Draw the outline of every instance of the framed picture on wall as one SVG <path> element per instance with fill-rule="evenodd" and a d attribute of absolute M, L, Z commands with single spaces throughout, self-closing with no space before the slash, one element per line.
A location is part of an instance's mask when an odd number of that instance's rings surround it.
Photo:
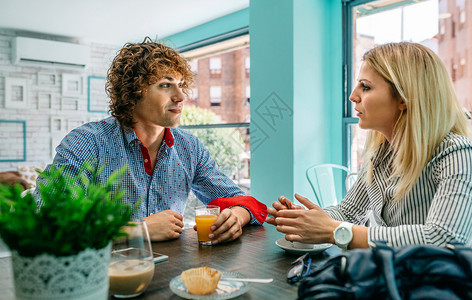
<path fill-rule="evenodd" d="M 19 78 L 11 78 L 5 77 L 5 108 L 26 108 L 27 106 L 28 98 L 27 79 Z"/>
<path fill-rule="evenodd" d="M 65 73 L 67 74 L 62 74 L 62 95 L 66 97 L 77 97 L 82 95 L 83 87 L 83 76 L 76 74 L 69 74 Z"/>
<path fill-rule="evenodd" d="M 61 101 L 61 110 L 64 111 L 79 111 L 79 99 L 77 98 L 70 98 L 66 97 L 68 98 L 62 98 Z"/>
<path fill-rule="evenodd" d="M 40 110 L 48 110 L 52 109 L 52 100 L 53 98 L 52 93 L 44 92 L 40 91 L 39 93 L 38 91 L 38 103 L 37 108 Z"/>
<path fill-rule="evenodd" d="M 90 76 L 88 78 L 88 111 L 94 113 L 108 113 L 108 97 L 105 91 L 106 77 Z"/>
<path fill-rule="evenodd" d="M 26 121 L 20 120 L 0 120 L 0 162 L 26 161 Z"/>
<path fill-rule="evenodd" d="M 38 72 L 37 75 L 37 84 L 40 86 L 52 86 L 56 85 L 57 79 L 57 75 L 53 73 L 45 72 Z"/>
<path fill-rule="evenodd" d="M 61 117 L 51 117 L 50 120 L 50 132 L 53 133 L 64 132 L 66 131 L 65 122 L 63 118 Z"/>

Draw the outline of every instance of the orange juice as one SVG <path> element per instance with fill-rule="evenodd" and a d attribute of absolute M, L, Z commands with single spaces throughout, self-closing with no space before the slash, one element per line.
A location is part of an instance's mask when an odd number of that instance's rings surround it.
<path fill-rule="evenodd" d="M 199 215 L 195 217 L 195 218 L 197 229 L 198 241 L 201 242 L 209 242 L 212 240 L 208 237 L 211 232 L 210 228 L 213 223 L 216 219 L 218 217 L 215 215 Z"/>

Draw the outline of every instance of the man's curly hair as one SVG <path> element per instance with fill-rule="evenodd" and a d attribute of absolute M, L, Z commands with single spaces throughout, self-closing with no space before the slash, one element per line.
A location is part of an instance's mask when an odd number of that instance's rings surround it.
<path fill-rule="evenodd" d="M 183 92 L 188 95 L 190 88 L 193 83 L 194 74 L 186 60 L 175 50 L 161 43 L 154 42 L 147 36 L 142 43 L 127 43 L 120 51 L 113 61 L 107 73 L 106 91 L 110 99 L 110 112 L 119 122 L 121 126 L 132 127 L 134 123 L 133 116 L 135 105 L 142 99 L 146 92 L 148 87 L 164 77 L 178 74 L 182 76 L 182 82 Z"/>

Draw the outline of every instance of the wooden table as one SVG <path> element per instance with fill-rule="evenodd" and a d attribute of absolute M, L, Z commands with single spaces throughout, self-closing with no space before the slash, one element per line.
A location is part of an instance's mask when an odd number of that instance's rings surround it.
<path fill-rule="evenodd" d="M 162 253 L 169 256 L 169 260 L 156 264 L 153 280 L 143 294 L 133 299 L 181 299 L 170 290 L 169 281 L 186 269 L 194 267 L 207 266 L 220 270 L 238 272 L 246 277 L 267 278 L 274 278 L 273 282 L 267 284 L 251 283 L 249 291 L 236 299 L 296 299 L 298 286 L 286 283 L 286 273 L 298 255 L 287 254 L 284 250 L 279 248 L 274 242 L 284 236 L 276 231 L 274 226 L 266 224 L 263 226 L 246 226 L 243 230 L 243 235 L 236 241 L 213 246 L 198 246 L 196 231 L 192 229 L 186 229 L 179 239 L 165 242 L 153 243 L 152 247 L 155 252 Z M 0 285 L 1 299 L 8 300 L 13 299 L 13 285 L 11 273 L 10 257 L 0 259 Z M 329 256 L 341 253 L 339 247 L 333 246 L 319 255 L 313 256 L 314 260 L 323 260 Z"/>
<path fill-rule="evenodd" d="M 220 270 L 238 272 L 246 277 L 265 278 L 274 278 L 273 282 L 266 284 L 252 283 L 248 292 L 242 295 L 236 299 L 296 299 L 298 286 L 286 283 L 286 273 L 298 255 L 287 254 L 284 250 L 279 248 L 275 243 L 276 239 L 283 238 L 282 234 L 276 231 L 274 226 L 267 224 L 263 226 L 246 226 L 243 230 L 243 234 L 238 240 L 231 242 L 208 247 L 198 245 L 196 232 L 192 229 L 186 229 L 179 239 L 168 242 L 153 243 L 153 251 L 170 256 L 168 261 L 156 264 L 154 277 L 146 292 L 134 299 L 181 299 L 170 290 L 169 283 L 173 278 L 188 268 L 206 266 Z M 339 247 L 334 246 L 314 257 L 320 260 L 326 259 L 330 255 L 341 253 Z"/>

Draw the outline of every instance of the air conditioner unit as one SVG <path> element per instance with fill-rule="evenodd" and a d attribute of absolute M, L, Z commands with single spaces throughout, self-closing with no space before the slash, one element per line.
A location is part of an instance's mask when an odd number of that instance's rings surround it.
<path fill-rule="evenodd" d="M 44 63 L 65 66 L 86 67 L 90 58 L 90 49 L 88 46 L 70 43 L 60 42 L 40 39 L 20 37 L 15 37 L 12 42 L 12 62 L 15 63 L 25 62 Z"/>

